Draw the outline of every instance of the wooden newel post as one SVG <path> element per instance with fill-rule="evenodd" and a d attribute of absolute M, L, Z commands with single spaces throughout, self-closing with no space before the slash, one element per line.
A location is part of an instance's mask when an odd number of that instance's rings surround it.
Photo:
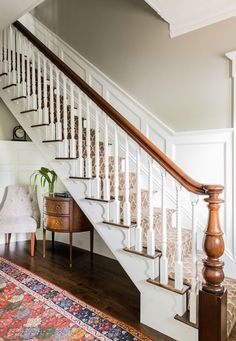
<path fill-rule="evenodd" d="M 203 248 L 206 254 L 206 258 L 203 261 L 203 268 L 202 272 L 204 281 L 199 294 L 199 341 L 227 341 L 227 293 L 222 283 L 224 279 L 224 272 L 223 270 L 224 264 L 221 259 L 220 259 L 224 252 L 224 246 L 223 233 L 221 229 L 219 218 L 219 214 L 220 204 L 224 202 L 219 196 L 223 191 L 223 186 L 210 185 L 206 187 L 209 197 L 204 200 L 209 203 L 209 219 L 203 242 Z"/>

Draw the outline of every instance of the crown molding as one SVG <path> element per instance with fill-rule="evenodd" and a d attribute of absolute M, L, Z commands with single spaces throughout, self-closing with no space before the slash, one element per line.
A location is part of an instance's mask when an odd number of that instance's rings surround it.
<path fill-rule="evenodd" d="M 170 37 L 173 38 L 213 24 L 236 16 L 236 3 L 234 2 L 229 3 L 229 1 L 225 0 L 212 1 L 212 3 L 200 1 L 197 3 L 193 0 L 188 0 L 187 4 L 185 0 L 178 1 L 178 7 L 176 6 L 176 2 L 173 0 L 166 1 L 160 0 L 145 0 L 145 2 L 155 10 L 165 21 L 169 23 Z"/>

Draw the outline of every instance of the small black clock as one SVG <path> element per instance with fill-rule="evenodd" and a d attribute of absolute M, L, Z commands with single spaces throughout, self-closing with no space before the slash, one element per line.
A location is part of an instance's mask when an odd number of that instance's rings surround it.
<path fill-rule="evenodd" d="M 12 141 L 25 141 L 27 140 L 26 133 L 22 127 L 20 126 L 16 126 L 13 130 L 13 136 Z"/>

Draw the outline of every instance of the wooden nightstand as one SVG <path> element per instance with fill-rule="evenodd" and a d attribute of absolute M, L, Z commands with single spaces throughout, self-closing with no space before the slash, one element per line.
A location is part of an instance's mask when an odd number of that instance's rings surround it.
<path fill-rule="evenodd" d="M 69 233 L 69 252 L 70 268 L 72 265 L 72 250 L 73 232 L 81 232 L 90 231 L 90 250 L 93 254 L 94 230 L 92 225 L 80 208 L 72 198 L 62 197 L 56 197 L 45 196 L 44 199 L 44 206 L 43 213 L 44 211 L 43 230 L 43 257 L 45 257 L 46 251 L 46 232 L 47 230 L 52 232 L 52 243 L 54 248 L 54 238 L 55 232 L 62 233 Z"/>

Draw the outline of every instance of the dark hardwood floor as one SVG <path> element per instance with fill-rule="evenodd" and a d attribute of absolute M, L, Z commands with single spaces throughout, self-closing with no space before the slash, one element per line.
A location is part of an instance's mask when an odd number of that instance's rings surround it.
<path fill-rule="evenodd" d="M 34 258 L 30 257 L 29 251 L 30 247 L 29 242 L 24 242 L 12 243 L 9 250 L 5 245 L 0 245 L 0 255 L 27 269 L 73 294 L 87 303 L 120 320 L 125 322 L 139 330 L 155 341 L 165 341 L 171 339 L 139 323 L 139 292 L 117 261 L 95 254 L 92 259 L 89 252 L 77 248 L 73 248 L 73 268 L 69 267 L 68 245 L 56 242 L 54 252 L 52 252 L 51 243 L 47 241 L 47 251 L 45 260 L 42 256 L 42 242 L 38 241 L 36 247 L 36 254 Z"/>

